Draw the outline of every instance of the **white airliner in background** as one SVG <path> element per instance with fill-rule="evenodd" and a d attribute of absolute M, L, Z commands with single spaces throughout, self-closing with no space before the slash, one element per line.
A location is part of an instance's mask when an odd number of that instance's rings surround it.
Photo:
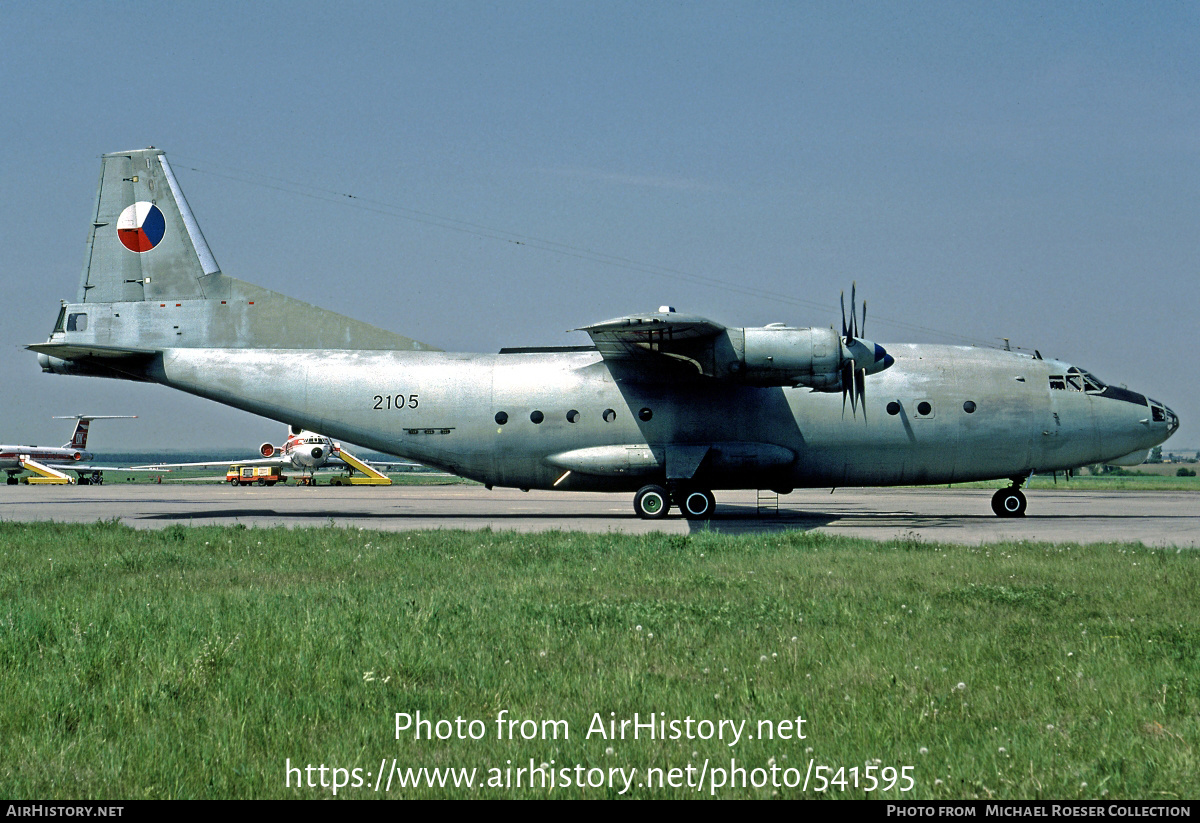
<path fill-rule="evenodd" d="M 130 470 L 120 467 L 95 465 L 90 462 L 95 456 L 86 449 L 90 421 L 98 419 L 137 419 L 134 415 L 76 415 L 72 416 L 57 416 L 51 419 L 72 419 L 77 421 L 74 431 L 69 441 L 60 447 L 47 447 L 24 445 L 0 445 L 0 469 L 8 473 L 7 485 L 16 485 L 22 472 L 29 472 L 32 476 L 28 482 L 64 484 L 75 482 L 65 471 L 76 472 L 79 485 L 98 484 L 103 482 L 102 472 L 106 470 Z"/>
<path fill-rule="evenodd" d="M 377 470 L 398 467 L 417 467 L 418 463 L 401 461 L 385 463 L 367 463 L 346 452 L 339 443 L 326 436 L 291 425 L 284 443 L 280 447 L 265 441 L 259 448 L 260 458 L 180 463 L 161 463 L 137 467 L 144 470 L 237 465 L 247 466 L 258 465 L 269 465 L 300 472 L 297 484 L 304 485 L 312 484 L 312 474 L 319 468 L 347 468 L 377 479 L 387 479 Z"/>

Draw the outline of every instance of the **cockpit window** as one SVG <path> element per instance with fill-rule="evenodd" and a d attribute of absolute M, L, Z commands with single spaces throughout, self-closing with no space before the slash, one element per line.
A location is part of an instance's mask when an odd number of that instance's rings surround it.
<path fill-rule="evenodd" d="M 1049 385 L 1052 390 L 1084 391 L 1090 393 L 1103 393 L 1107 386 L 1092 374 L 1071 366 L 1065 375 L 1049 375 Z"/>

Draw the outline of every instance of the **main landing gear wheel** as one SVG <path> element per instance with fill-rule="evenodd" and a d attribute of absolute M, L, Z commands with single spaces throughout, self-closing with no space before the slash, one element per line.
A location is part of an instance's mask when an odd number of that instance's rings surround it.
<path fill-rule="evenodd" d="M 706 489 L 690 489 L 678 494 L 676 499 L 684 517 L 690 520 L 701 520 L 711 518 L 715 508 L 715 499 L 712 493 Z"/>
<path fill-rule="evenodd" d="M 634 497 L 634 509 L 637 515 L 644 519 L 660 519 L 666 516 L 670 507 L 669 498 L 667 492 L 663 487 L 656 485 L 648 485 L 641 488 Z"/>
<path fill-rule="evenodd" d="M 1027 506 L 1027 501 L 1025 496 L 1016 486 L 998 490 L 992 498 L 991 505 L 995 514 L 1000 517 L 1019 517 L 1025 514 Z"/>

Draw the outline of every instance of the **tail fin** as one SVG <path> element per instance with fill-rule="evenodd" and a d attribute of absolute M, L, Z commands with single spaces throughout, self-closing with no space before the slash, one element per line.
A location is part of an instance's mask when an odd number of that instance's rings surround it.
<path fill-rule="evenodd" d="M 147 359 L 170 347 L 439 350 L 434 347 L 225 275 L 219 268 L 163 152 L 152 148 L 104 155 L 95 208 L 76 303 L 64 304 L 49 342 L 29 347 L 43 354 L 43 370 L 139 378 Z"/>
<path fill-rule="evenodd" d="M 90 418 L 81 417 L 78 420 L 74 431 L 71 438 L 62 448 L 81 449 L 86 449 L 86 445 L 90 424 Z"/>
<path fill-rule="evenodd" d="M 86 446 L 91 421 L 97 419 L 136 419 L 136 416 L 122 415 L 115 416 L 97 415 L 77 415 L 73 416 L 56 416 L 52 419 L 73 419 L 77 421 L 74 431 L 70 440 L 61 447 L 63 448 L 84 450 Z"/>
<path fill-rule="evenodd" d="M 177 182 L 164 152 L 154 149 L 104 155 L 86 258 L 77 296 L 79 303 L 103 303 L 171 299 L 191 299 L 228 296 L 228 286 Z"/>

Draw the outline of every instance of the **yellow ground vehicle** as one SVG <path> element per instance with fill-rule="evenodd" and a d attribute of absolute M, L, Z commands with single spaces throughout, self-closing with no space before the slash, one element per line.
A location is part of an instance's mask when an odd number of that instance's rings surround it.
<path fill-rule="evenodd" d="M 277 466 L 254 466 L 230 465 L 226 475 L 226 482 L 235 486 L 239 485 L 243 486 L 255 483 L 261 486 L 272 486 L 279 482 L 286 483 L 287 478 L 282 472 L 281 468 Z"/>

